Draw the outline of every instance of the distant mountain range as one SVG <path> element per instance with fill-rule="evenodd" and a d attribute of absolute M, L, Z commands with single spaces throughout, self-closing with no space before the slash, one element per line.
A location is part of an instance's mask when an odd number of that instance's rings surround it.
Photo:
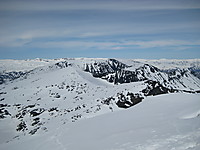
<path fill-rule="evenodd" d="M 79 120 L 93 117 L 129 108 L 144 101 L 148 97 L 164 94 L 177 93 L 200 93 L 200 59 L 190 60 L 138 60 L 91 58 L 76 58 L 72 59 L 64 58 L 62 59 L 54 59 L 50 60 L 46 59 L 24 60 L 0 60 L 0 121 L 14 120 L 14 126 L 16 133 L 15 137 L 10 136 L 5 139 L 7 142 L 27 136 L 48 132 L 55 121 L 59 124 L 67 124 Z"/>

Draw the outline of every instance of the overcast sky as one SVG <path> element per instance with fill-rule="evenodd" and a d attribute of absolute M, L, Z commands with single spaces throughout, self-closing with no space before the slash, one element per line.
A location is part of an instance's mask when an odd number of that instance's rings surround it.
<path fill-rule="evenodd" d="M 121 58 L 138 58 L 155 59 L 166 58 L 175 59 L 200 58 L 200 0 L 0 0 L 0 59 L 9 59 L 48 58 L 79 57 L 98 57 Z"/>

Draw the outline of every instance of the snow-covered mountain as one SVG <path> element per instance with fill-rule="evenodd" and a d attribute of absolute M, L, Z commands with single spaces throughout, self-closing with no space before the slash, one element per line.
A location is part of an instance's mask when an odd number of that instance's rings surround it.
<path fill-rule="evenodd" d="M 135 149 L 147 149 L 150 141 L 153 149 L 162 149 L 170 143 L 169 149 L 183 148 L 188 149 L 198 149 L 200 145 L 198 142 L 200 138 L 200 118 L 198 117 L 200 113 L 200 80 L 198 75 L 200 66 L 200 60 L 131 60 L 95 58 L 78 58 L 70 59 L 67 58 L 63 59 L 54 59 L 50 60 L 46 59 L 24 60 L 0 60 L 0 149 L 13 149 L 26 147 L 29 149 L 82 149 L 133 149 L 130 147 L 135 147 Z M 182 144 L 190 138 L 189 142 L 187 146 Z M 45 147 L 40 141 L 45 138 Z M 172 121 L 173 125 L 166 126 L 166 123 L 170 124 Z M 154 122 L 158 122 L 158 126 L 155 126 Z M 169 140 L 177 140 L 177 143 Z M 82 144 L 76 145 L 77 141 Z M 129 138 L 135 139 L 131 142 Z M 152 136 L 156 136 L 151 140 Z M 31 147 L 28 145 L 36 145 Z"/>

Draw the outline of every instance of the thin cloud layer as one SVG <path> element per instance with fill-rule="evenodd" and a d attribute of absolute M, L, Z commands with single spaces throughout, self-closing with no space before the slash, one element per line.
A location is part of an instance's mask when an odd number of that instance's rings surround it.
<path fill-rule="evenodd" d="M 199 51 L 200 31 L 200 2 L 197 0 L 171 0 L 167 1 L 153 0 L 143 0 L 139 1 L 135 0 L 104 0 L 100 1 L 94 0 L 69 0 L 65 1 L 61 0 L 56 1 L 52 0 L 47 1 L 43 0 L 38 0 L 34 1 L 28 0 L 14 0 L 6 1 L 4 0 L 0 2 L 0 53 L 3 59 L 9 57 L 9 53 L 15 51 L 23 51 L 24 57 L 35 57 L 29 55 L 33 48 L 33 53 L 39 57 L 42 49 L 56 49 L 51 51 L 52 56 L 56 53 L 63 52 L 63 49 L 68 54 L 74 50 L 79 51 L 84 51 L 86 55 L 91 55 L 91 51 L 99 54 L 106 57 L 105 51 L 109 50 L 118 52 L 113 53 L 114 57 L 127 57 L 124 52 L 135 55 L 136 50 L 143 58 L 144 54 L 149 56 L 153 53 L 159 52 L 161 58 L 167 55 L 162 53 L 163 49 L 170 51 L 172 55 L 175 49 L 191 51 L 189 58 L 197 57 L 200 53 Z M 182 58 L 189 55 L 185 53 L 182 53 Z M 71 56 L 77 57 L 75 53 Z M 61 55 L 57 57 L 63 57 Z M 143 49 L 141 54 L 141 49 Z"/>
<path fill-rule="evenodd" d="M 173 49 L 178 47 L 178 50 L 183 50 L 192 48 L 196 47 L 200 48 L 200 41 L 193 41 L 173 40 L 161 40 L 159 41 L 117 41 L 113 42 L 103 41 L 99 42 L 91 41 L 56 41 L 48 42 L 50 41 L 44 42 L 37 42 L 33 44 L 29 41 L 27 41 L 26 45 L 27 47 L 38 48 L 53 48 L 58 49 L 56 48 L 69 49 L 78 49 L 81 47 L 82 50 L 93 48 L 94 50 L 96 49 L 100 50 L 104 49 L 109 50 L 119 50 L 134 49 L 138 49 L 159 48 L 164 48 L 168 47 L 168 49 Z M 22 45 L 24 45 L 23 42 Z"/>
<path fill-rule="evenodd" d="M 20 0 L 12 0 L 10 1 L 4 1 L 4 5 L 0 5 L 0 9 L 6 11 L 50 11 L 81 10 L 114 10 L 119 11 L 124 10 L 122 11 L 139 10 L 149 10 L 174 9 L 196 9 L 200 8 L 200 5 L 198 0 L 178 0 L 170 1 L 150 0 L 152 1 L 146 0 L 140 0 L 142 1 L 134 0 L 101 0 L 102 1 L 94 0 L 74 0 L 60 1 L 62 0 L 55 1 L 51 0 L 47 1 L 43 0 L 38 1 Z"/>

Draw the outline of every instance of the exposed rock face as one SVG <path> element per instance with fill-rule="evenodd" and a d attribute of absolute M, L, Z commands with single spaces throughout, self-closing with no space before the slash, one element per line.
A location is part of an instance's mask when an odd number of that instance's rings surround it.
<path fill-rule="evenodd" d="M 0 84 L 2 84 L 6 82 L 6 81 L 10 81 L 18 78 L 25 75 L 26 73 L 19 71 L 21 72 L 17 72 L 13 71 L 14 72 L 3 73 L 5 74 L 0 74 Z"/>
<path fill-rule="evenodd" d="M 146 88 L 141 91 L 143 92 L 145 96 L 153 96 L 163 94 L 172 93 L 176 91 L 179 92 L 176 90 L 167 88 L 162 85 L 158 82 L 149 80 L 150 81 L 146 81 L 147 85 L 148 84 Z"/>
<path fill-rule="evenodd" d="M 116 103 L 118 107 L 123 108 L 128 108 L 137 104 L 143 101 L 141 100 L 145 98 L 143 97 L 139 94 L 138 93 L 134 94 L 135 93 L 128 92 L 127 94 L 119 93 L 118 94 L 117 99 L 118 99 Z"/>
<path fill-rule="evenodd" d="M 56 62 L 55 66 L 61 68 L 65 68 L 69 66 L 71 66 L 71 64 L 66 61 L 62 61 L 57 63 Z"/>
<path fill-rule="evenodd" d="M 148 72 L 151 71 L 149 72 L 155 73 L 159 71 L 159 69 L 153 66 L 146 64 L 143 66 L 133 71 L 128 70 L 129 67 L 132 67 L 113 59 L 109 59 L 109 60 L 105 62 L 101 62 L 90 64 L 86 64 L 84 71 L 89 72 L 95 77 L 101 78 L 106 80 L 112 83 L 116 84 L 121 83 L 119 84 L 126 83 L 135 82 L 140 81 L 147 80 L 149 76 L 150 76 Z"/>
<path fill-rule="evenodd" d="M 190 68 L 189 69 L 193 75 L 200 79 L 200 68 L 192 67 Z"/>
<path fill-rule="evenodd" d="M 15 130 L 20 131 L 25 131 L 27 126 L 25 122 L 23 120 L 21 123 L 17 125 L 17 129 Z"/>
<path fill-rule="evenodd" d="M 153 66 L 148 64 L 144 64 L 144 65 L 134 70 L 130 70 L 128 69 L 132 66 L 129 66 L 118 61 L 114 59 L 109 59 L 108 61 L 95 63 L 87 64 L 85 66 L 85 71 L 89 72 L 95 77 L 101 78 L 115 84 L 120 84 L 133 82 L 144 81 L 149 81 L 149 80 L 158 82 L 160 84 L 164 87 L 170 89 L 172 88 L 177 89 L 181 87 L 183 88 L 187 88 L 187 83 L 184 83 L 185 80 L 182 81 L 183 78 L 189 80 L 193 79 L 195 83 L 196 82 L 191 73 L 190 70 L 186 69 L 181 69 L 165 70 L 161 70 Z M 198 82 L 197 85 L 199 84 Z"/>
<path fill-rule="evenodd" d="M 7 104 L 0 104 L 0 119 L 3 119 L 7 117 L 7 116 L 11 116 L 11 115 L 6 108 L 7 107 L 11 107 Z"/>
<path fill-rule="evenodd" d="M 85 65 L 85 69 L 83 69 L 87 72 L 93 73 L 91 74 L 95 77 L 99 77 L 100 78 L 110 74 L 115 73 L 115 72 L 123 69 L 127 67 L 128 67 L 128 66 L 114 59 L 109 59 L 108 61 L 104 62 L 96 62 L 92 64 L 87 64 Z"/>
<path fill-rule="evenodd" d="M 84 71 L 89 72 L 95 77 L 100 78 L 101 78 L 115 84 L 120 84 L 133 82 L 144 81 L 150 80 L 159 82 L 159 83 L 168 88 L 170 86 L 174 88 L 178 88 L 180 84 L 182 87 L 186 87 L 185 83 L 180 80 L 184 77 L 187 78 L 191 76 L 191 74 L 195 75 L 195 76 L 199 77 L 199 72 L 198 68 L 181 69 L 161 70 L 153 66 L 148 64 L 144 64 L 144 65 L 134 70 L 130 70 L 129 68 L 133 66 L 131 66 L 127 65 L 115 59 L 109 59 L 105 61 L 96 62 L 92 63 L 86 63 L 84 67 Z M 26 78 L 29 74 L 33 74 L 35 72 L 39 72 L 58 69 L 62 69 L 67 67 L 72 66 L 72 64 L 66 61 L 62 61 L 46 67 L 40 68 L 36 68 L 36 69 L 25 72 L 12 72 L 0 74 L 0 84 L 4 83 L 7 81 L 11 81 L 16 79 L 22 77 Z"/>
<path fill-rule="evenodd" d="M 113 111 L 120 108 L 129 108 L 141 102 L 147 96 L 152 96 L 176 92 L 182 92 L 195 93 L 200 92 L 200 80 L 191 74 L 190 69 L 181 69 L 161 70 L 151 65 L 134 62 L 129 65 L 126 64 L 114 59 L 102 60 L 86 60 L 82 61 L 78 60 L 70 60 L 58 62 L 52 65 L 36 68 L 27 72 L 13 72 L 1 74 L 0 79 L 1 88 L 0 95 L 0 120 L 9 119 L 15 119 L 19 122 L 16 125 L 16 130 L 20 132 L 24 132 L 28 134 L 33 135 L 39 131 L 47 130 L 46 126 L 48 122 L 58 117 L 62 117 L 61 121 L 64 124 L 68 122 L 74 122 L 82 118 L 95 115 L 95 113 Z M 100 78 L 116 85 L 111 85 L 93 78 Z M 92 77 L 83 71 L 91 73 L 94 76 Z M 130 83 L 132 84 L 119 85 L 125 83 Z M 9 86 L 9 81 L 13 82 Z M 84 71 L 81 69 L 84 65 Z"/>
<path fill-rule="evenodd" d="M 31 111 L 30 112 L 30 116 L 34 117 L 39 115 L 45 111 L 45 109 L 43 108 L 39 108 L 35 109 Z"/>

